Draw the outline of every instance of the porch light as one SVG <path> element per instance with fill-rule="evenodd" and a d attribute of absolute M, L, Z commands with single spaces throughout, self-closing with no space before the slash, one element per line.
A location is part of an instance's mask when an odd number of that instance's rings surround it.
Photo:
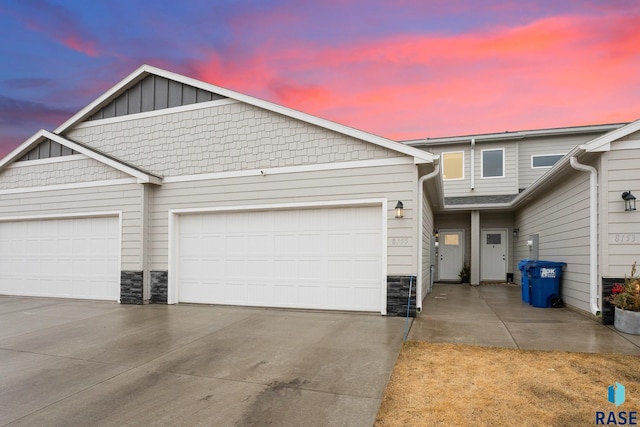
<path fill-rule="evenodd" d="M 400 201 L 398 201 L 395 207 L 395 218 L 403 218 L 404 216 L 404 212 L 403 203 Z"/>
<path fill-rule="evenodd" d="M 519 228 L 515 228 L 513 231 L 513 237 L 516 238 L 518 237 L 519 233 Z"/>
<path fill-rule="evenodd" d="M 632 191 L 622 192 L 622 199 L 624 200 L 625 204 L 625 211 L 635 211 L 636 209 L 636 197 L 630 192 Z"/>

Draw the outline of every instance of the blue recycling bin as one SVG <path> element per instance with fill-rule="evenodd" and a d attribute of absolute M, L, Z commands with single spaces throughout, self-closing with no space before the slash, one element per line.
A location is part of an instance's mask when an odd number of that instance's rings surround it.
<path fill-rule="evenodd" d="M 552 298 L 560 295 L 560 283 L 562 270 L 567 264 L 563 262 L 543 261 L 530 261 L 525 266 L 531 291 L 530 296 L 530 303 L 535 307 L 543 308 L 550 307 Z"/>
<path fill-rule="evenodd" d="M 521 277 L 522 299 L 523 302 L 530 303 L 530 293 L 528 276 L 527 272 L 525 268 L 530 261 L 527 259 L 522 259 L 518 264 L 518 268 L 521 272 Z"/>

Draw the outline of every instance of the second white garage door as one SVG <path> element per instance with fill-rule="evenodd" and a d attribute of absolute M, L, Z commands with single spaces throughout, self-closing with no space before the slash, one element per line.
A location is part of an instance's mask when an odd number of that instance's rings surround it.
<path fill-rule="evenodd" d="M 0 222 L 0 294 L 68 298 L 93 299 L 118 301 L 120 293 L 120 246 L 119 219 L 115 217 L 54 219 Z"/>
<path fill-rule="evenodd" d="M 189 214 L 178 215 L 177 263 L 178 301 L 184 302 L 258 306 L 369 311 L 380 311 L 382 294 L 382 219 L 381 206 L 313 209 Z"/>

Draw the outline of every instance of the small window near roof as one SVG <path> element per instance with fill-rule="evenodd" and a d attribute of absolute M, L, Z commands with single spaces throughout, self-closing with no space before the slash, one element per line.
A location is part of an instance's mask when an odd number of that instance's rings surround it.
<path fill-rule="evenodd" d="M 449 180 L 464 179 L 464 152 L 460 151 L 461 152 L 448 152 L 442 154 L 443 164 L 443 180 Z"/>
<path fill-rule="evenodd" d="M 551 167 L 565 155 L 561 154 L 553 154 L 551 155 L 533 155 L 531 158 L 531 168 L 547 168 Z"/>
<path fill-rule="evenodd" d="M 482 150 L 482 178 L 500 178 L 504 177 L 504 149 L 491 149 L 487 150 Z"/>

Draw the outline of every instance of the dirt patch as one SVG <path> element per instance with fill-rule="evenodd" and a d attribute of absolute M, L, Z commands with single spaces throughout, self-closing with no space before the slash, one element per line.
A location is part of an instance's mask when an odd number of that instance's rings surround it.
<path fill-rule="evenodd" d="M 540 426 L 595 425 L 597 411 L 640 411 L 640 384 L 638 377 L 639 356 L 532 351 L 447 344 L 439 344 L 411 341 L 404 344 L 388 385 L 376 421 L 376 426 L 441 426 L 464 425 L 490 426 L 503 425 Z M 626 402 L 617 408 L 607 400 L 607 388 L 616 382 L 623 384 L 626 389 Z"/>

